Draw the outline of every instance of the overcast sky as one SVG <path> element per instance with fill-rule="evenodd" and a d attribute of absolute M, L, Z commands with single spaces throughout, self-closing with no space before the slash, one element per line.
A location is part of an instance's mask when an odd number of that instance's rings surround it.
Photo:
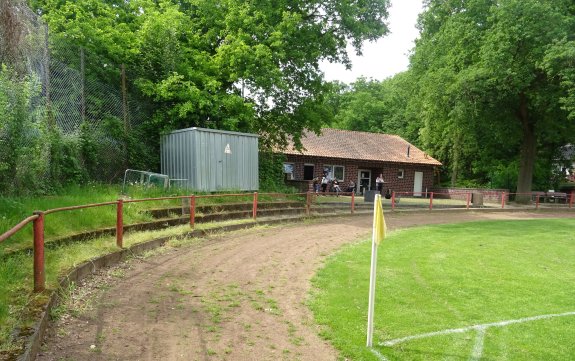
<path fill-rule="evenodd" d="M 381 80 L 407 69 L 409 63 L 407 54 L 414 45 L 414 40 L 418 35 L 418 31 L 415 27 L 418 14 L 422 11 L 422 0 L 393 0 L 389 12 L 388 22 L 390 29 L 390 34 L 376 42 L 364 44 L 363 56 L 357 57 L 352 49 L 347 49 L 353 64 L 352 71 L 346 70 L 344 66 L 339 64 L 321 63 L 327 81 L 338 80 L 349 84 L 361 76 Z"/>

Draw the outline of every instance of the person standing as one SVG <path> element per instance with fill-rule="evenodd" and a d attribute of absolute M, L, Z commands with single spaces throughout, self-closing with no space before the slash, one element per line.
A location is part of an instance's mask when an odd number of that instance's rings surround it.
<path fill-rule="evenodd" d="M 382 194 L 383 190 L 384 181 L 383 176 L 383 174 L 380 174 L 376 179 L 376 184 L 377 190 L 379 194 Z"/>
<path fill-rule="evenodd" d="M 324 174 L 323 179 L 322 177 L 321 184 L 322 192 L 325 193 L 327 189 L 329 181 L 329 180 L 328 176 Z"/>

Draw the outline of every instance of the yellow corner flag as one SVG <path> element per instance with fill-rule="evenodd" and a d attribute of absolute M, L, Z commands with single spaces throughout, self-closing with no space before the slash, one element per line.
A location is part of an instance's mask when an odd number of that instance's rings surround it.
<path fill-rule="evenodd" d="M 376 195 L 374 202 L 374 240 L 377 245 L 379 245 L 381 241 L 385 238 L 386 226 L 383 212 L 382 205 L 381 195 Z"/>
<path fill-rule="evenodd" d="M 370 271 L 370 284 L 369 291 L 368 312 L 367 341 L 366 343 L 367 347 L 372 347 L 373 337 L 373 324 L 374 314 L 375 292 L 376 267 L 377 261 L 377 249 L 380 242 L 384 239 L 386 228 L 383 212 L 381 195 L 376 193 L 374 201 L 373 231 L 372 240 L 371 266 Z"/>

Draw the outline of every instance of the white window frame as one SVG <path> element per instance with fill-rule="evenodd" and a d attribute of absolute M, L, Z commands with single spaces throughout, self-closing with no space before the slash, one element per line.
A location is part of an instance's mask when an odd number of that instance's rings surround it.
<path fill-rule="evenodd" d="M 398 171 L 397 178 L 399 179 L 403 179 L 405 174 L 405 173 L 404 169 L 398 169 Z"/>
<path fill-rule="evenodd" d="M 341 168 L 342 177 L 341 178 L 337 178 L 338 181 L 343 181 L 345 178 L 345 167 L 341 165 L 324 165 L 323 168 L 324 172 L 327 168 L 329 170 L 328 177 L 331 179 L 335 179 L 335 169 L 337 168 Z"/>
<path fill-rule="evenodd" d="M 284 162 L 283 165 L 283 170 L 284 174 L 288 174 L 287 180 L 292 180 L 294 179 L 295 165 L 294 163 L 288 162 Z M 286 169 L 287 171 L 286 165 L 291 166 L 291 172 L 287 172 Z"/>

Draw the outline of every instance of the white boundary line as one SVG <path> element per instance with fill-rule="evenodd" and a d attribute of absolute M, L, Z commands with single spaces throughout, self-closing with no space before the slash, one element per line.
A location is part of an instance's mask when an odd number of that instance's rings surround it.
<path fill-rule="evenodd" d="M 392 346 L 401 343 L 413 340 L 426 338 L 443 335 L 459 333 L 463 333 L 475 330 L 477 334 L 474 346 L 470 358 L 473 361 L 480 360 L 482 356 L 484 337 L 488 328 L 493 327 L 502 327 L 514 324 L 524 323 L 528 322 L 559 317 L 575 316 L 575 311 L 556 314 L 550 314 L 527 317 L 518 319 L 501 321 L 497 322 L 483 324 L 479 324 L 461 328 L 449 329 L 438 331 L 420 334 L 379 342 L 377 346 Z M 372 349 L 370 351 L 382 361 L 388 361 L 388 359 L 376 350 Z"/>

